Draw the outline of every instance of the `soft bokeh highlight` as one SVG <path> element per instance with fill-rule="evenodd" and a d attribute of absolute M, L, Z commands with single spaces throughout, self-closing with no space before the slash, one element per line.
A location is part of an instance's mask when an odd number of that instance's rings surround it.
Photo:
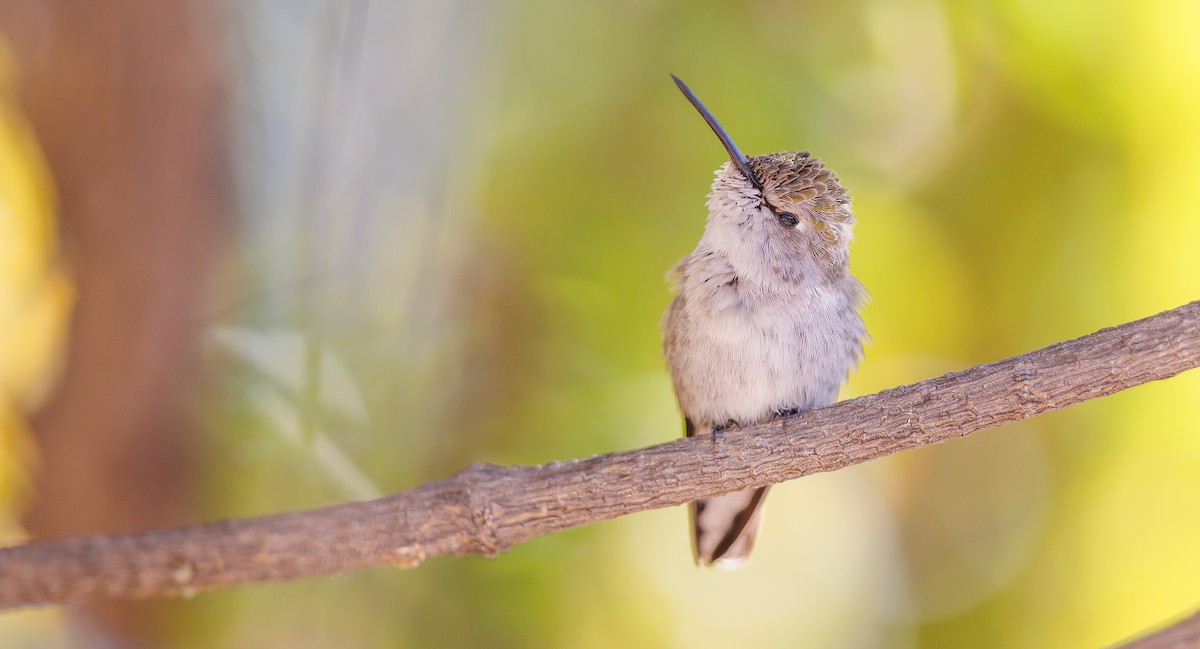
<path fill-rule="evenodd" d="M 843 3 L 523 2 L 256 2 L 230 3 L 234 137 L 242 223 L 208 341 L 212 368 L 202 415 L 215 442 L 206 458 L 206 517 L 248 516 L 371 496 L 447 476 L 471 462 L 538 463 L 657 444 L 682 433 L 659 348 L 658 321 L 670 298 L 663 273 L 693 247 L 703 227 L 705 194 L 724 151 L 666 76 L 676 72 L 696 90 L 748 154 L 808 148 L 837 170 L 854 197 L 859 224 L 851 264 L 874 298 L 864 314 L 874 342 L 842 397 L 864 394 L 1013 355 L 1200 298 L 1200 196 L 1191 182 L 1200 169 L 1200 6 L 1162 0 L 1099 3 L 858 0 Z M 1193 373 L 959 441 L 780 486 L 773 493 L 756 557 L 739 572 L 700 571 L 691 566 L 684 509 L 649 512 L 528 542 L 497 559 L 440 559 L 407 573 L 386 569 L 330 579 L 255 586 L 201 595 L 178 610 L 177 646 L 1075 647 L 1109 645 L 1198 605 L 1200 521 L 1200 375 Z"/>

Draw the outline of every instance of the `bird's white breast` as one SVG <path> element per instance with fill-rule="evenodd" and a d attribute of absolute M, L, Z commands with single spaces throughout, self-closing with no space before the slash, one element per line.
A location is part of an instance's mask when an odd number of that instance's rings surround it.
<path fill-rule="evenodd" d="M 861 355 L 861 341 L 865 334 L 856 307 L 857 298 L 835 284 L 774 287 L 751 286 L 736 280 L 708 290 L 683 290 L 667 318 L 677 340 L 666 348 L 682 410 L 692 421 L 749 423 L 769 418 L 777 411 L 809 408 L 835 402 L 839 388 Z"/>

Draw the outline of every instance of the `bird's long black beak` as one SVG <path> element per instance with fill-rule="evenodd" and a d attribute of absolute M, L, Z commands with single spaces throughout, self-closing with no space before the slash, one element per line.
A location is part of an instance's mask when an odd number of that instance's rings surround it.
<path fill-rule="evenodd" d="M 746 157 L 735 144 L 727 133 L 715 118 L 685 83 L 673 74 L 671 74 L 672 79 L 694 107 L 698 110 L 713 131 L 721 141 L 726 149 L 731 159 L 757 189 L 762 190 L 762 184 L 750 167 Z"/>

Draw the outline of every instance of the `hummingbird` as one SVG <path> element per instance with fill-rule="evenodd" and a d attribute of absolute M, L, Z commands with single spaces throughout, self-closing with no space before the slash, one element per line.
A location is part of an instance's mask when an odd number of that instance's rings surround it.
<path fill-rule="evenodd" d="M 679 262 L 668 275 L 675 294 L 663 320 L 663 351 L 688 437 L 715 434 L 731 426 L 743 426 L 833 403 L 852 369 L 860 362 L 867 333 L 859 312 L 868 298 L 863 285 L 849 273 L 849 250 L 855 222 L 849 196 L 834 173 L 806 150 L 747 157 L 683 80 L 670 76 L 723 144 L 730 158 L 716 172 L 707 201 L 708 215 L 704 232 L 694 251 Z M 748 557 L 757 536 L 768 486 L 705 498 L 689 505 L 694 557 L 698 565 L 736 566 Z"/>

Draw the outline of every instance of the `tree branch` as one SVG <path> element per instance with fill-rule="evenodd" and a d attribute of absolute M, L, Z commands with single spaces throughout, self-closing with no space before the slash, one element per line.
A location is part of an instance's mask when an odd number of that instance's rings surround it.
<path fill-rule="evenodd" d="M 1160 629 L 1121 645 L 1121 649 L 1184 649 L 1200 646 L 1200 611 L 1165 628 Z"/>
<path fill-rule="evenodd" d="M 37 541 L 0 551 L 0 607 L 79 601 L 95 597 L 150 597 L 254 582 L 330 575 L 382 564 L 411 568 L 434 556 L 478 554 L 493 556 L 533 537 L 641 511 L 677 505 L 723 492 L 767 485 L 844 467 L 1064 408 L 1147 382 L 1164 379 L 1200 365 L 1200 301 L 1173 310 L 1013 358 L 748 427 L 588 459 L 528 466 L 475 465 L 452 477 L 377 499 L 273 516 L 138 533 Z"/>

